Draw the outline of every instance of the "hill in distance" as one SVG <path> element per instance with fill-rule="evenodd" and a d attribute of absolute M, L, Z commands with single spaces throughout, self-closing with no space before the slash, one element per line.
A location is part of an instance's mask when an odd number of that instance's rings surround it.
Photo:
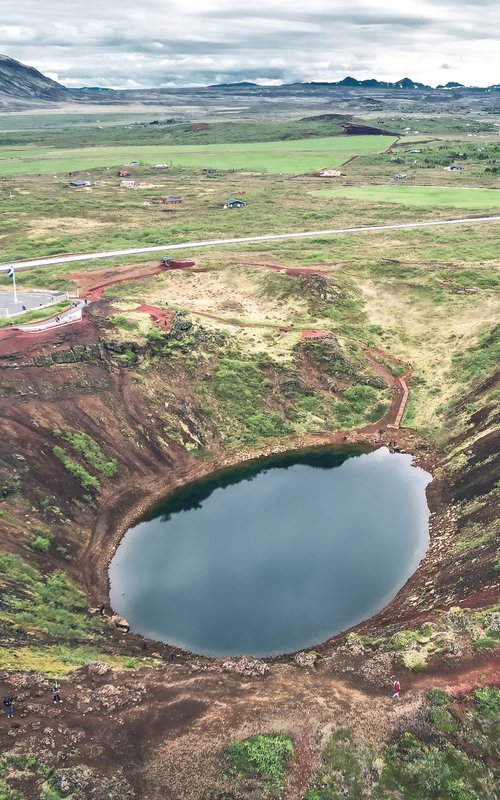
<path fill-rule="evenodd" d="M 47 77 L 37 70 L 5 55 L 0 55 L 0 108 L 10 107 L 20 109 L 34 105 L 43 104 L 48 101 L 58 101 L 67 99 L 70 94 L 69 90 L 55 81 Z"/>

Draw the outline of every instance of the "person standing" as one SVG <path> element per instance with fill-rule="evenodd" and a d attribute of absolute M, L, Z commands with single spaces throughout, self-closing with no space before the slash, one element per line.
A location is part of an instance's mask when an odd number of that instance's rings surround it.
<path fill-rule="evenodd" d="M 53 703 L 58 703 L 62 702 L 62 700 L 60 696 L 60 687 L 57 682 L 52 686 L 51 690 L 53 698 Z"/>
<path fill-rule="evenodd" d="M 401 686 L 399 681 L 396 677 L 393 680 L 393 692 L 392 699 L 400 699 Z"/>
<path fill-rule="evenodd" d="M 14 715 L 13 708 L 13 702 L 14 698 L 13 697 L 9 695 L 4 697 L 3 704 L 4 705 L 6 714 L 8 719 L 12 719 Z"/>

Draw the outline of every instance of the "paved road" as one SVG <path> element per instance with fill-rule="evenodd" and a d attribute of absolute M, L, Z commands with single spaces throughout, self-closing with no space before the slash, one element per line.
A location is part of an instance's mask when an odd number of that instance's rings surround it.
<path fill-rule="evenodd" d="M 61 264 L 139 254 L 211 247 L 220 246 L 257 243 L 262 242 L 280 240 L 310 238 L 333 235 L 421 228 L 436 226 L 468 224 L 476 224 L 484 222 L 500 221 L 500 216 L 485 217 L 405 223 L 388 225 L 330 229 L 290 233 L 261 235 L 238 238 L 210 240 L 178 244 L 157 246 L 71 255 L 12 262 L 0 264 L 0 270 L 5 269 L 12 265 L 18 270 Z"/>

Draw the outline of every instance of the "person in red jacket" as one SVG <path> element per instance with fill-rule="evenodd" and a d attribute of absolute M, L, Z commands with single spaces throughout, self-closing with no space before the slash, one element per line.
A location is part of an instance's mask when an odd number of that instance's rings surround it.
<path fill-rule="evenodd" d="M 399 680 L 395 678 L 393 680 L 393 692 L 392 699 L 400 699 L 401 686 Z"/>

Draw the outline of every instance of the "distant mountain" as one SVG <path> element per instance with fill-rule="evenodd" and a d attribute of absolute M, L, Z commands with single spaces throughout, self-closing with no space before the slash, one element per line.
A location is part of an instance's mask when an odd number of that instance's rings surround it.
<path fill-rule="evenodd" d="M 37 105 L 36 101 L 56 101 L 70 98 L 70 92 L 65 87 L 45 76 L 40 72 L 33 68 L 4 55 L 0 55 L 0 106 L 12 106 L 23 107 L 23 105 Z"/>
<path fill-rule="evenodd" d="M 451 81 L 449 82 L 448 82 L 444 85 L 439 85 L 435 88 L 440 89 L 463 89 L 466 87 L 462 84 L 457 82 Z"/>
<path fill-rule="evenodd" d="M 339 81 L 330 83 L 324 82 L 319 83 L 315 82 L 305 85 L 324 86 L 334 86 L 358 88 L 377 88 L 400 89 L 418 89 L 429 90 L 433 88 L 423 83 L 416 82 L 409 78 L 404 78 L 395 82 L 390 82 L 380 81 L 376 79 L 369 79 L 359 80 L 348 75 L 347 77 Z"/>
<path fill-rule="evenodd" d="M 254 82 L 244 81 L 229 83 L 211 84 L 206 88 L 213 89 L 211 88 L 219 89 L 224 88 L 228 89 L 251 88 L 261 88 L 258 84 Z"/>

